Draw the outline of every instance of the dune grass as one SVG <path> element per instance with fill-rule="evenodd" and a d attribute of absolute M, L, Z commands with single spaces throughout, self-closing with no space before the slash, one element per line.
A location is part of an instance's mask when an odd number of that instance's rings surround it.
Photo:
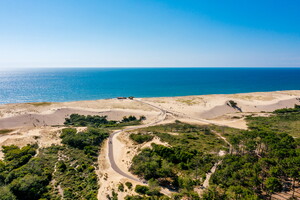
<path fill-rule="evenodd" d="M 225 149 L 228 148 L 226 143 L 221 139 L 219 139 L 216 135 L 212 133 L 210 128 L 208 126 L 192 125 L 184 123 L 178 122 L 180 123 L 175 123 L 163 125 L 154 126 L 141 129 L 139 129 L 139 133 L 150 133 L 158 137 L 163 141 L 168 143 L 172 146 L 188 146 L 189 149 L 195 149 L 200 150 L 204 152 L 217 152 L 221 149 Z"/>
<path fill-rule="evenodd" d="M 49 102 L 34 102 L 32 103 L 26 103 L 26 104 L 38 107 L 43 106 L 49 106 L 53 104 Z"/>
<path fill-rule="evenodd" d="M 0 129 L 0 134 L 5 134 L 9 133 L 13 131 L 13 129 L 2 129 L 1 131 Z"/>

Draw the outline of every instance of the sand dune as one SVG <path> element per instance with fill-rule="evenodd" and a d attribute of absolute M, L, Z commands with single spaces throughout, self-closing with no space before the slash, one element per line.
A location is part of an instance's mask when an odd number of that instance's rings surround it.
<path fill-rule="evenodd" d="M 16 104 L 1 105 L 0 108 L 0 129 L 4 129 L 26 127 L 34 127 L 58 125 L 62 125 L 66 117 L 73 113 L 84 115 L 107 115 L 109 119 L 119 120 L 124 116 L 133 115 L 137 116 L 144 115 L 150 120 L 159 112 L 152 107 L 139 101 L 110 99 L 107 100 L 68 102 L 64 103 Z M 229 100 L 235 101 L 243 113 L 262 112 L 260 111 L 270 112 L 280 108 L 287 108 L 292 107 L 296 104 L 300 104 L 300 90 L 295 91 L 262 92 L 256 93 L 235 94 L 223 95 L 206 95 L 178 97 L 144 98 L 141 100 L 171 112 L 175 114 L 182 115 L 193 118 L 201 118 L 211 120 L 217 119 L 220 123 L 220 117 L 229 114 L 240 113 L 240 110 L 231 107 L 227 105 Z M 223 120 L 225 125 L 233 123 L 227 119 Z"/>
<path fill-rule="evenodd" d="M 93 115 L 108 116 L 108 119 L 113 120 L 121 120 L 125 116 L 133 115 L 137 116 L 144 115 L 149 118 L 155 113 L 149 112 L 146 113 L 142 111 L 139 112 L 134 110 L 125 110 L 127 109 L 121 110 L 117 109 L 113 110 L 109 110 L 98 112 L 93 111 L 83 110 L 68 108 L 62 108 L 57 110 L 50 114 L 24 114 L 17 116 L 5 118 L 0 119 L 0 129 L 7 129 L 25 127 L 37 127 L 44 126 L 63 125 L 65 118 L 69 117 L 70 115 L 75 113 L 82 115 Z"/>
<path fill-rule="evenodd" d="M 175 113 L 184 114 L 192 117 L 208 119 L 212 119 L 217 118 L 223 115 L 235 113 L 239 113 L 240 111 L 229 106 L 227 104 L 230 99 L 237 103 L 237 105 L 244 113 L 255 112 L 271 112 L 277 109 L 284 108 L 288 108 L 292 107 L 296 104 L 300 104 L 300 91 L 299 90 L 295 91 L 289 91 L 267 92 L 250 93 L 240 94 L 233 94 L 225 95 L 227 94 L 193 96 L 179 97 L 148 98 L 142 99 L 159 107 L 170 111 Z"/>

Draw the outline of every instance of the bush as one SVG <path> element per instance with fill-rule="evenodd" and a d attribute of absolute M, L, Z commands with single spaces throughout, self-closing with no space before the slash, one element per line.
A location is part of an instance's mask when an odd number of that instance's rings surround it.
<path fill-rule="evenodd" d="M 62 133 L 60 137 L 62 138 L 62 143 L 74 147 L 74 148 L 85 149 L 85 153 L 87 154 L 96 155 L 95 151 L 98 151 L 93 147 L 90 146 L 98 146 L 104 139 L 108 137 L 108 133 L 100 129 L 90 128 L 85 132 L 81 132 L 77 133 L 78 132 L 74 129 L 67 128 L 62 130 Z"/>
<path fill-rule="evenodd" d="M 0 200 L 16 200 L 16 198 L 14 194 L 10 191 L 9 187 L 3 186 L 1 187 L 0 188 Z"/>
<path fill-rule="evenodd" d="M 64 124 L 66 125 L 75 126 L 87 126 L 96 128 L 105 127 L 114 127 L 118 126 L 135 125 L 140 124 L 141 121 L 146 119 L 146 117 L 144 116 L 140 116 L 139 120 L 134 116 L 131 115 L 127 117 L 125 115 L 121 121 L 109 120 L 107 120 L 107 116 L 100 116 L 96 115 L 94 116 L 88 115 L 88 116 L 76 114 L 71 114 L 69 118 L 65 118 L 65 120 Z"/>
<path fill-rule="evenodd" d="M 132 188 L 132 183 L 131 182 L 127 182 L 124 184 L 128 187 L 127 188 L 131 190 Z"/>
<path fill-rule="evenodd" d="M 288 108 L 278 109 L 273 112 L 273 113 L 277 114 L 281 114 L 294 113 L 300 113 L 300 105 L 295 105 L 294 108 Z"/>
<path fill-rule="evenodd" d="M 59 161 L 57 165 L 57 169 L 62 172 L 64 172 L 67 168 L 66 164 L 62 161 Z"/>
<path fill-rule="evenodd" d="M 3 160 L 7 162 L 7 166 L 6 167 L 10 170 L 17 168 L 25 164 L 35 155 L 36 151 L 36 147 L 32 146 L 34 145 L 29 145 L 25 146 L 20 149 L 20 148 L 14 145 L 9 145 L 11 146 L 2 146 L 2 151 L 5 155 Z"/>
<path fill-rule="evenodd" d="M 228 105 L 231 107 L 235 108 L 236 106 L 237 108 L 237 103 L 235 101 L 231 100 L 229 100 L 227 104 Z"/>
<path fill-rule="evenodd" d="M 135 189 L 135 193 L 136 192 L 139 194 L 143 194 L 143 195 L 147 194 L 148 190 L 149 192 L 149 187 L 140 185 L 136 185 Z"/>
<path fill-rule="evenodd" d="M 140 196 L 136 195 L 132 196 L 127 195 L 125 198 L 125 200 L 143 200 L 144 198 Z"/>
<path fill-rule="evenodd" d="M 123 192 L 124 192 L 124 187 L 123 183 L 119 183 L 118 187 L 118 191 Z"/>
<path fill-rule="evenodd" d="M 132 134 L 134 133 L 130 134 L 130 139 L 131 139 L 139 144 L 141 144 L 145 142 L 151 141 L 152 140 L 154 136 L 147 134 L 137 133 L 139 134 Z"/>

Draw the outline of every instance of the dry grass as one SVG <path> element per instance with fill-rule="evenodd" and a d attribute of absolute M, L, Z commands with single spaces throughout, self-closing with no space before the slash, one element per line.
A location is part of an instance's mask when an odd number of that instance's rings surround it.
<path fill-rule="evenodd" d="M 9 133 L 13 131 L 12 129 L 2 129 L 1 131 L 0 129 L 0 134 L 5 134 Z"/>
<path fill-rule="evenodd" d="M 53 104 L 49 102 L 37 102 L 35 103 L 26 103 L 26 104 L 38 107 L 41 106 L 49 106 Z"/>
<path fill-rule="evenodd" d="M 194 99 L 177 99 L 176 101 L 190 106 L 193 105 L 200 103 Z"/>

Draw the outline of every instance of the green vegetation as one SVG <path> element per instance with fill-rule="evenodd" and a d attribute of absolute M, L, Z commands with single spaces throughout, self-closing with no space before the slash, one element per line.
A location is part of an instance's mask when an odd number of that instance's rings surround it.
<path fill-rule="evenodd" d="M 171 198 L 176 199 L 186 198 L 195 199 L 199 199 L 199 196 L 193 192 L 194 187 L 201 184 L 206 174 L 219 157 L 212 153 L 228 147 L 214 135 L 214 131 L 218 132 L 224 135 L 232 145 L 233 149 L 232 153 L 224 156 L 221 163 L 216 171 L 212 176 L 210 180 L 210 187 L 206 190 L 201 198 L 206 200 L 215 199 L 269 199 L 274 193 L 291 190 L 294 194 L 295 187 L 300 180 L 300 140 L 291 136 L 299 137 L 300 129 L 300 112 L 299 105 L 292 109 L 282 109 L 274 111 L 269 117 L 257 117 L 249 116 L 247 119 L 249 126 L 249 130 L 241 130 L 229 127 L 211 126 L 207 127 L 203 126 L 197 126 L 185 124 L 178 121 L 176 123 L 151 127 L 139 130 L 139 133 L 154 135 L 160 137 L 162 141 L 166 142 L 172 146 L 168 147 L 162 145 L 152 144 L 152 148 L 143 149 L 138 155 L 134 157 L 132 165 L 130 169 L 133 173 L 147 180 L 157 179 L 159 185 L 171 188 L 179 192 Z M 128 199 L 148 199 L 143 196 L 129 196 Z M 214 140 L 214 146 L 208 145 Z M 143 190 L 138 193 L 145 195 Z"/>
<path fill-rule="evenodd" d="M 229 100 L 227 103 L 228 106 L 238 110 L 241 112 L 243 111 L 241 109 L 236 102 L 232 100 Z"/>
<path fill-rule="evenodd" d="M 189 106 L 194 105 L 200 103 L 195 99 L 177 99 L 175 100 L 181 103 L 189 105 Z"/>
<path fill-rule="evenodd" d="M 130 182 L 126 182 L 125 184 L 130 191 L 132 188 L 132 183 Z"/>
<path fill-rule="evenodd" d="M 80 199 L 88 199 L 90 200 L 97 199 L 98 186 L 97 177 L 95 172 L 96 162 L 100 145 L 105 138 L 109 136 L 105 130 L 91 128 L 84 132 L 78 132 L 74 129 L 67 128 L 62 131 L 61 136 L 62 140 L 65 145 L 61 146 L 53 146 L 46 148 L 39 149 L 39 153 L 36 154 L 37 145 L 30 145 L 20 148 L 14 145 L 2 147 L 4 155 L 4 160 L 0 162 L 0 199 L 16 199 L 25 200 L 52 199 L 56 200 L 63 198 L 67 200 Z"/>
<path fill-rule="evenodd" d="M 104 139 L 108 137 L 108 133 L 102 129 L 89 128 L 86 132 L 79 132 L 77 133 L 76 129 L 68 128 L 62 130 L 61 136 L 62 140 L 62 143 L 67 145 L 64 145 L 59 152 L 60 159 L 57 163 L 57 170 L 54 176 L 57 186 L 59 185 L 64 191 L 64 199 L 82 199 L 84 196 L 84 199 L 97 199 L 98 185 L 97 180 L 97 176 L 95 172 L 95 168 L 100 145 Z"/>
<path fill-rule="evenodd" d="M 140 153 L 133 158 L 133 162 L 130 168 L 131 172 L 149 181 L 149 183 L 153 180 L 157 180 L 157 186 L 163 186 L 179 192 L 174 198 L 179 199 L 186 197 L 193 199 L 199 199 L 199 196 L 193 190 L 196 185 L 200 185 L 204 179 L 205 175 L 211 168 L 218 159 L 217 153 L 221 150 L 228 150 L 227 144 L 225 143 L 214 134 L 211 131 L 208 127 L 187 124 L 177 121 L 176 123 L 149 127 L 139 130 L 139 134 L 132 134 L 136 137 L 146 135 L 159 137 L 163 141 L 171 145 L 169 147 L 152 143 L 151 148 L 142 149 Z M 138 196 L 131 197 L 127 199 L 138 199 Z M 159 197 L 157 193 L 153 192 L 154 196 Z M 146 195 L 150 196 L 148 191 L 144 192 Z M 141 190 L 140 194 L 144 194 Z M 145 199 L 143 196 L 141 199 Z"/>
<path fill-rule="evenodd" d="M 165 196 L 161 193 L 160 192 L 160 188 L 157 181 L 153 180 L 150 180 L 149 183 L 149 187 L 147 186 L 140 185 L 136 185 L 135 190 L 136 193 L 140 194 L 138 195 L 130 196 L 128 195 L 124 198 L 127 200 L 137 200 L 142 199 L 140 200 L 148 199 L 146 200 L 155 199 L 166 199 L 164 200 L 170 199 L 166 196 Z M 142 195 L 142 197 L 140 196 L 139 195 Z"/>
<path fill-rule="evenodd" d="M 98 155 L 99 145 L 104 139 L 108 137 L 108 133 L 105 131 L 101 129 L 89 128 L 87 132 L 81 132 L 77 133 L 76 129 L 68 128 L 62 130 L 62 133 L 60 137 L 62 138 L 62 143 L 70 146 L 74 148 L 77 148 L 83 150 L 86 155 L 92 156 L 96 156 Z"/>
<path fill-rule="evenodd" d="M 0 199 L 15 199 L 33 200 L 42 198 L 51 199 L 52 197 L 50 193 L 49 185 L 51 180 L 54 169 L 54 163 L 57 158 L 55 153 L 53 153 L 54 150 L 51 148 L 41 150 L 37 156 L 33 158 L 34 154 L 35 156 L 37 146 L 28 145 L 22 148 L 21 149 L 13 145 L 9 146 L 3 146 L 4 160 L 0 162 L 0 191 L 4 193 L 5 198 L 1 195 Z"/>
<path fill-rule="evenodd" d="M 49 106 L 53 104 L 49 102 L 35 102 L 37 103 L 33 102 L 35 103 L 27 103 L 25 104 L 36 106 L 36 107 L 43 106 Z"/>
<path fill-rule="evenodd" d="M 145 116 L 140 116 L 140 118 L 138 119 L 134 116 L 128 116 L 127 118 L 125 115 L 121 121 L 109 120 L 107 120 L 107 116 L 94 116 L 88 115 L 88 116 L 76 114 L 71 114 L 69 118 L 66 118 L 64 123 L 65 125 L 74 126 L 86 126 L 98 128 L 103 127 L 119 127 L 133 125 L 138 125 L 142 122 L 141 121 L 146 119 Z"/>
<path fill-rule="evenodd" d="M 133 158 L 133 164 L 130 169 L 134 173 L 147 180 L 156 179 L 159 185 L 163 186 L 168 187 L 174 190 L 183 189 L 192 190 L 192 186 L 199 184 L 199 178 L 204 175 L 211 168 L 215 161 L 212 155 L 208 154 L 205 155 L 198 151 L 185 149 L 177 147 L 167 147 L 160 145 L 152 144 L 152 148 L 146 148 L 142 150 L 140 154 L 139 154 Z M 178 176 L 179 171 L 183 175 Z"/>
<path fill-rule="evenodd" d="M 295 104 L 295 108 L 290 108 L 280 109 L 273 112 L 274 114 L 268 117 L 253 117 L 251 116 L 247 117 L 248 125 L 250 129 L 255 130 L 259 130 L 263 131 L 263 129 L 270 130 L 276 132 L 286 133 L 294 137 L 300 137 L 300 106 Z"/>
<path fill-rule="evenodd" d="M 59 187 L 63 190 L 64 199 L 72 200 L 73 199 L 81 199 L 83 198 L 92 200 L 97 199 L 96 197 L 98 189 L 97 176 L 95 172 L 95 160 L 97 159 L 86 155 L 83 150 L 78 149 L 71 147 L 65 146 L 60 149 L 58 154 L 60 159 L 57 163 L 56 167 L 57 169 L 54 174 L 54 178 L 57 191 Z M 61 197 L 58 193 L 57 198 Z"/>
<path fill-rule="evenodd" d="M 283 114 L 296 113 L 300 113 L 300 105 L 295 105 L 294 108 L 287 108 L 275 110 L 274 113 L 279 114 Z"/>
<path fill-rule="evenodd" d="M 237 103 L 235 101 L 231 100 L 229 100 L 227 104 L 229 106 L 234 108 L 237 107 Z"/>
<path fill-rule="evenodd" d="M 144 195 L 145 194 L 149 191 L 149 187 L 140 185 L 136 185 L 135 190 L 136 193 Z"/>
<path fill-rule="evenodd" d="M 12 132 L 14 130 L 10 129 L 4 129 L 0 130 L 0 136 L 2 134 L 6 134 Z"/>
<path fill-rule="evenodd" d="M 234 149 L 232 155 L 226 155 L 218 169 L 213 175 L 211 181 L 213 185 L 204 195 L 204 199 L 211 199 L 212 195 L 221 199 L 263 199 L 270 198 L 273 193 L 290 190 L 294 191 L 295 183 L 300 179 L 300 153 L 299 148 L 300 144 L 299 140 L 295 139 L 286 133 L 295 134 L 295 129 L 289 129 L 299 119 L 299 106 L 293 109 L 281 109 L 274 112 L 274 115 L 267 117 L 248 117 L 249 125 L 249 130 L 236 132 L 236 134 L 229 134 L 228 137 Z"/>
<path fill-rule="evenodd" d="M 280 109 L 275 111 L 268 117 L 258 117 L 250 116 L 246 118 L 250 130 L 241 130 L 227 127 L 213 126 L 202 126 L 186 124 L 179 121 L 175 123 L 144 128 L 138 130 L 138 134 L 130 134 L 130 138 L 140 144 L 152 140 L 154 136 L 159 138 L 168 145 L 151 144 L 150 148 L 143 149 L 133 158 L 130 171 L 140 177 L 148 181 L 148 186 L 138 185 L 133 190 L 139 195 L 125 196 L 125 200 L 149 200 L 155 199 L 166 200 L 170 198 L 162 194 L 160 190 L 161 185 L 177 192 L 173 195 L 171 199 L 201 199 L 194 190 L 195 186 L 201 186 L 208 172 L 216 162 L 221 161 L 215 173 L 211 176 L 209 188 L 206 189 L 201 198 L 205 200 L 258 199 L 270 199 L 274 193 L 285 191 L 292 191 L 295 195 L 295 186 L 299 184 L 300 178 L 300 121 L 300 106 L 290 109 Z M 138 119 L 133 116 L 125 117 L 119 122 L 108 121 L 105 116 L 83 116 L 74 114 L 66 120 L 66 124 L 73 126 L 89 126 L 86 132 L 78 132 L 72 128 L 63 129 L 60 135 L 63 145 L 39 149 L 37 154 L 37 145 L 28 145 L 21 148 L 13 145 L 9 146 L 3 146 L 4 159 L 0 163 L 0 199 L 23 200 L 53 199 L 57 200 L 63 198 L 67 200 L 76 199 L 87 199 L 92 200 L 96 199 L 98 188 L 97 177 L 95 172 L 100 146 L 104 139 L 108 137 L 108 128 L 112 127 L 138 123 L 145 118 Z M 121 183 L 106 197 L 113 200 L 118 199 L 118 192 L 125 192 L 133 187 L 132 183 L 126 181 L 125 185 Z M 220 132 L 232 145 L 233 150 L 229 152 L 227 144 L 214 133 Z M 228 152 L 224 157 L 220 157 L 216 154 L 222 149 Z"/>
<path fill-rule="evenodd" d="M 118 200 L 118 192 L 117 194 L 113 188 L 112 190 L 112 195 L 111 196 L 109 195 L 106 196 L 107 200 Z"/>
<path fill-rule="evenodd" d="M 129 138 L 130 136 L 130 140 L 131 139 L 139 144 L 141 144 L 145 142 L 151 141 L 152 140 L 154 136 L 149 134 L 145 134 L 141 133 L 135 134 L 131 133 L 133 134 L 130 134 Z"/>
<path fill-rule="evenodd" d="M 120 183 L 118 186 L 118 191 L 123 192 L 124 192 L 124 184 Z"/>
<path fill-rule="evenodd" d="M 178 146 L 193 150 L 200 150 L 203 152 L 218 152 L 222 149 L 227 149 L 227 144 L 223 140 L 219 139 L 216 135 L 211 132 L 211 128 L 207 126 L 192 125 L 190 124 L 182 123 L 178 120 L 177 123 L 168 124 L 149 127 L 139 130 L 139 133 L 144 134 L 148 134 L 154 135 L 159 137 L 162 141 L 167 143 L 174 147 Z"/>

